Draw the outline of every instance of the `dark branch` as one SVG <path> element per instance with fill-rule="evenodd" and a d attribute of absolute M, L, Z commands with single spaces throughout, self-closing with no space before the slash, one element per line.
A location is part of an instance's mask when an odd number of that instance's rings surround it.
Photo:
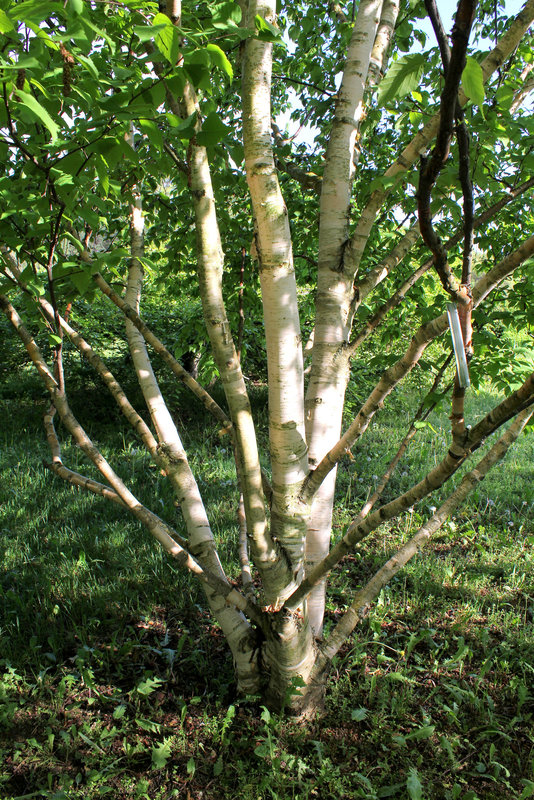
<path fill-rule="evenodd" d="M 440 122 L 436 143 L 430 159 L 421 159 L 421 170 L 418 194 L 418 211 L 421 234 L 424 241 L 433 253 L 435 268 L 445 289 L 457 303 L 465 305 L 468 301 L 465 291 L 461 291 L 450 269 L 443 243 L 434 229 L 430 207 L 431 193 L 440 172 L 448 158 L 454 129 L 454 121 L 456 113 L 458 90 L 466 59 L 466 53 L 477 0 L 460 0 L 451 37 L 453 45 L 448 66 L 444 65 L 446 72 L 445 83 L 441 98 L 440 113 Z M 439 20 L 439 16 L 435 16 L 435 20 Z"/>
<path fill-rule="evenodd" d="M 432 25 L 440 51 L 445 76 L 447 75 L 451 56 L 447 34 L 443 25 L 435 0 L 424 0 L 424 5 Z"/>

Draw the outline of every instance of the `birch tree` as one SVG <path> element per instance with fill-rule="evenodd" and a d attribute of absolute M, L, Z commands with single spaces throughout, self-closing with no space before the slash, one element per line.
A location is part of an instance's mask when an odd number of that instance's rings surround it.
<path fill-rule="evenodd" d="M 488 332 L 496 320 L 521 330 L 532 323 L 533 206 L 531 82 L 533 0 L 513 18 L 492 4 L 460 0 L 449 33 L 434 1 L 369 0 L 331 5 L 249 0 L 181 5 L 180 0 L 121 2 L 11 0 L 0 12 L 2 92 L 0 132 L 4 171 L 1 181 L 0 251 L 1 263 L 0 305 L 51 398 L 43 429 L 50 448 L 50 487 L 62 479 L 133 514 L 167 553 L 201 582 L 209 608 L 229 644 L 240 692 L 261 695 L 271 707 L 308 715 L 320 706 L 331 662 L 366 614 L 383 587 L 434 535 L 525 429 L 534 406 L 534 376 L 519 358 L 504 375 L 500 366 L 507 356 Z M 157 360 L 207 413 L 235 456 L 236 492 L 241 498 L 235 536 L 241 536 L 240 577 L 224 571 L 198 481 L 152 364 Z M 180 516 L 165 508 L 161 517 L 139 501 L 69 407 L 68 353 L 74 350 L 87 360 L 174 492 Z M 366 434 L 391 394 L 416 369 L 420 376 L 421 404 L 389 467 L 341 536 L 331 537 L 337 471 L 355 448 L 366 448 Z M 174 329 L 158 337 L 143 318 L 143 291 L 155 279 L 176 296 L 183 289 L 183 263 L 194 269 L 209 351 L 226 400 L 223 407 L 180 362 L 173 347 Z M 384 526 L 436 491 L 442 499 L 438 509 L 352 598 L 334 627 L 323 625 L 328 577 L 366 536 L 383 536 Z M 268 393 L 268 452 L 261 453 L 246 380 L 247 361 L 232 299 L 224 295 L 238 263 L 242 288 L 258 272 Z M 121 320 L 146 410 L 135 408 L 102 356 L 89 340 L 76 310 L 82 299 L 95 311 L 106 301 Z M 417 447 L 417 430 L 450 383 L 451 437 L 433 470 L 398 494 L 389 492 L 390 478 L 408 446 Z M 465 394 L 492 377 L 505 392 L 493 409 L 477 421 L 466 418 Z M 82 475 L 63 463 L 57 418 L 100 476 Z M 377 380 L 369 390 L 360 373 L 371 343 Z M 301 143 L 283 127 L 282 111 L 308 131 Z M 347 389 L 362 402 L 344 407 Z"/>

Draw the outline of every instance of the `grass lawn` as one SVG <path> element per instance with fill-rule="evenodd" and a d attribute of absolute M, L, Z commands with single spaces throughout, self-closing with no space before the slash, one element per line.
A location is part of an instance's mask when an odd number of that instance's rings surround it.
<path fill-rule="evenodd" d="M 120 509 L 70 488 L 45 470 L 40 460 L 48 457 L 41 421 L 46 398 L 24 371 L 15 390 L 7 387 L 0 396 L 0 552 L 0 798 L 114 798 L 239 800 L 327 798 L 394 798 L 414 800 L 516 800 L 534 796 L 534 546 L 534 436 L 525 436 L 423 553 L 392 582 L 332 667 L 324 715 L 306 726 L 273 716 L 253 699 L 234 697 L 231 661 L 219 631 L 207 615 L 199 588 L 154 546 L 146 533 Z M 236 494 L 231 454 L 209 421 L 192 417 L 185 436 L 228 571 L 236 576 Z M 395 399 L 340 471 L 335 533 L 340 534 L 385 466 L 411 414 L 401 399 Z M 156 512 L 172 520 L 178 514 L 167 486 L 109 405 L 100 412 L 91 388 L 73 396 L 73 404 L 91 412 L 91 433 L 107 455 L 121 449 L 121 473 Z M 353 592 L 428 515 L 432 499 L 367 539 L 341 566 L 331 582 L 327 626 L 341 614 Z M 444 452 L 447 418 L 434 415 L 397 471 L 388 492 L 405 488 Z M 64 463 L 92 475 L 75 447 L 64 444 Z M 469 420 L 484 412 L 492 397 L 472 394 Z M 188 413 L 176 405 L 182 422 Z M 255 401 L 260 414 L 263 393 Z"/>

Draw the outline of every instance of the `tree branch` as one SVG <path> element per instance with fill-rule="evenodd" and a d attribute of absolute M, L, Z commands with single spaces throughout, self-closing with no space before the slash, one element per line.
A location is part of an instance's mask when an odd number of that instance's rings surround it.
<path fill-rule="evenodd" d="M 488 473 L 493 466 L 504 458 L 509 448 L 516 440 L 534 412 L 529 409 L 520 413 L 512 425 L 477 465 L 465 475 L 459 485 L 435 513 L 400 550 L 383 565 L 372 578 L 356 595 L 350 607 L 341 618 L 326 641 L 322 645 L 309 683 L 318 681 L 346 639 L 362 619 L 367 615 L 370 605 L 385 585 L 423 548 L 451 514 L 460 506 L 471 491 Z"/>
<path fill-rule="evenodd" d="M 446 78 L 441 98 L 440 119 L 436 143 L 429 160 L 421 156 L 421 170 L 417 196 L 419 221 L 422 238 L 434 255 L 434 265 L 444 288 L 457 304 L 464 305 L 469 302 L 467 291 L 461 290 L 450 269 L 442 241 L 434 229 L 430 207 L 432 189 L 441 170 L 448 158 L 454 129 L 454 120 L 456 113 L 459 84 L 466 61 L 466 54 L 471 27 L 474 19 L 476 0 L 460 0 L 452 34 L 453 46 L 449 58 L 444 33 L 438 24 L 439 16 L 432 19 L 439 36 L 443 39 L 440 46 L 445 55 Z M 432 0 L 427 0 L 430 9 L 437 12 Z"/>
<path fill-rule="evenodd" d="M 223 424 L 225 433 L 231 429 L 232 424 L 227 415 L 191 375 L 172 355 L 158 338 L 151 331 L 136 311 L 119 296 L 104 279 L 100 273 L 96 273 L 92 277 L 99 288 L 123 313 L 133 323 L 143 336 L 148 344 L 156 351 L 180 381 L 186 385 L 216 419 Z"/>
<path fill-rule="evenodd" d="M 298 607 L 312 590 L 355 546 L 383 523 L 395 517 L 443 485 L 487 438 L 512 417 L 534 403 L 534 372 L 517 391 L 496 407 L 468 433 L 462 446 L 457 442 L 453 442 L 445 458 L 420 481 L 406 492 L 380 508 L 361 521 L 357 518 L 349 526 L 344 536 L 330 551 L 328 555 L 309 572 L 299 587 L 284 605 L 290 610 Z"/>
<path fill-rule="evenodd" d="M 307 470 L 307 453 L 304 424 L 304 392 L 303 361 L 297 291 L 289 220 L 275 165 L 272 143 L 271 85 L 272 81 L 272 43 L 249 37 L 246 41 L 242 75 L 243 137 L 246 175 L 254 214 L 267 354 L 269 405 L 269 430 L 272 472 L 271 536 L 275 537 L 286 564 L 287 572 L 272 577 L 271 586 L 278 584 L 270 603 L 277 603 L 293 588 L 296 575 L 303 569 L 305 526 L 302 512 L 307 510 L 295 503 L 295 490 Z M 246 24 L 253 26 L 255 14 L 260 13 L 272 24 L 276 24 L 276 3 L 272 0 L 265 2 L 250 0 Z M 253 561 L 258 562 L 252 550 Z"/>
<path fill-rule="evenodd" d="M 367 81 L 368 86 L 376 87 L 385 73 L 385 63 L 389 47 L 394 31 L 399 11 L 400 4 L 398 0 L 384 0 L 381 15 L 380 22 L 377 30 L 373 47 L 370 57 Z"/>
<path fill-rule="evenodd" d="M 304 481 L 301 491 L 302 502 L 309 502 L 327 475 L 350 449 L 367 428 L 372 418 L 394 386 L 411 371 L 430 342 L 445 332 L 449 328 L 446 313 L 422 325 L 413 337 L 407 351 L 393 366 L 386 370 L 346 432 Z M 505 276 L 511 273 L 534 252 L 534 235 L 478 280 L 473 291 L 473 308 L 477 307 Z"/>
<path fill-rule="evenodd" d="M 356 287 L 353 304 L 354 312 L 375 286 L 377 286 L 407 254 L 412 244 L 420 234 L 419 227 L 415 224 L 381 263 L 367 274 Z M 401 303 L 404 299 L 406 294 L 422 275 L 433 266 L 433 258 L 423 264 L 407 278 L 388 300 L 378 308 L 365 324 L 355 335 L 350 345 L 351 358 L 362 343 L 378 326 L 387 314 Z M 531 178 L 515 188 L 510 190 L 498 201 L 490 206 L 473 220 L 473 229 L 477 229 L 493 218 L 501 209 L 534 186 L 534 178 Z M 448 251 L 461 240 L 462 232 L 458 232 L 444 243 L 444 247 Z"/>
<path fill-rule="evenodd" d="M 305 188 L 319 194 L 321 189 L 322 177 L 312 172 L 306 171 L 293 162 L 289 161 L 282 157 L 277 152 L 276 157 L 276 167 L 285 172 L 291 177 L 301 184 Z M 278 126 L 273 121 L 271 125 L 274 139 L 277 144 L 284 145 L 287 141 L 283 136 Z"/>
<path fill-rule="evenodd" d="M 407 432 L 402 441 L 397 451 L 377 485 L 375 490 L 365 503 L 357 517 L 355 523 L 359 522 L 366 518 L 374 506 L 381 497 L 397 466 L 418 431 L 417 423 L 426 420 L 439 401 L 439 398 L 429 404 L 425 404 L 426 398 L 431 394 L 436 392 L 445 371 L 453 358 L 453 353 L 450 353 L 447 357 L 438 371 L 434 381 L 426 396 L 421 403 L 414 415 Z M 449 384 L 449 386 L 444 393 L 449 390 L 453 384 Z"/>
<path fill-rule="evenodd" d="M 362 212 L 356 227 L 344 252 L 343 271 L 353 278 L 357 273 L 370 232 L 377 217 L 378 212 L 393 187 L 387 186 L 374 191 Z M 501 66 L 515 49 L 534 19 L 534 0 L 527 0 L 523 8 L 515 18 L 496 46 L 481 63 L 484 83 Z M 435 114 L 415 136 L 384 174 L 384 178 L 399 176 L 406 172 L 427 149 L 429 144 L 436 135 L 439 125 L 439 114 Z M 462 107 L 466 102 L 465 94 L 460 91 L 459 102 Z"/>
<path fill-rule="evenodd" d="M 451 54 L 448 42 L 447 33 L 443 25 L 435 0 L 424 0 L 424 5 L 430 20 L 438 43 L 445 75 L 447 74 L 449 67 L 451 58 Z"/>
<path fill-rule="evenodd" d="M 181 565 L 193 573 L 213 592 L 238 609 L 244 612 L 270 636 L 271 631 L 266 614 L 248 600 L 229 583 L 226 578 L 204 570 L 187 549 L 187 542 L 166 523 L 141 504 L 120 479 L 100 452 L 95 446 L 71 411 L 64 393 L 60 391 L 57 383 L 42 356 L 39 349 L 12 305 L 4 295 L 0 295 L 0 306 L 23 342 L 30 357 L 38 371 L 64 424 L 76 443 L 102 474 L 122 502 L 135 517 L 143 523 L 169 554 L 173 556 Z"/>

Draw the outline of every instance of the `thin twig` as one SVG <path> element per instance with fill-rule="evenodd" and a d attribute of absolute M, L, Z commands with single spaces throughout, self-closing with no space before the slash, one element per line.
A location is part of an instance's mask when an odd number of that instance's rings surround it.
<path fill-rule="evenodd" d="M 445 371 L 449 365 L 453 357 L 453 353 L 450 353 L 440 368 L 431 387 L 415 413 L 407 432 L 396 453 L 386 469 L 375 490 L 368 499 L 364 505 L 355 521 L 363 521 L 381 497 L 395 470 L 417 432 L 418 428 L 417 423 L 425 421 L 434 409 L 441 398 L 438 397 L 428 404 L 426 402 L 428 397 L 436 392 Z M 452 383 L 443 392 L 444 395 L 452 387 Z"/>
<path fill-rule="evenodd" d="M 54 285 L 53 273 L 52 271 L 55 251 L 59 240 L 59 230 L 63 214 L 66 206 L 62 204 L 59 209 L 52 231 L 46 268 L 47 268 L 47 274 L 48 288 L 54 315 L 55 329 L 55 333 L 58 337 L 60 341 L 54 346 L 54 357 L 56 376 L 60 390 L 64 391 L 65 387 L 62 354 L 63 344 L 63 331 L 61 326 L 60 317 Z"/>

